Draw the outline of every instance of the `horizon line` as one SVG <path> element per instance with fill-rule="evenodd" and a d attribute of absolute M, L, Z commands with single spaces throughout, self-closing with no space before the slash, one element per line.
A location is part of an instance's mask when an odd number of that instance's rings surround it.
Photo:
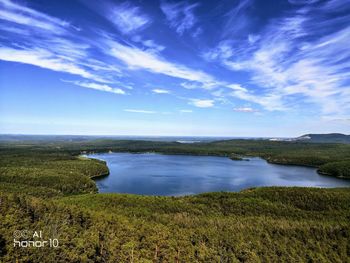
<path fill-rule="evenodd" d="M 95 134 L 41 134 L 19 133 L 1 133 L 0 131 L 0 136 L 8 135 L 17 136 L 78 136 L 99 137 L 118 137 L 116 136 L 125 137 L 208 137 L 208 138 L 212 137 L 233 138 L 295 138 L 292 136 L 242 136 L 216 135 L 139 135 L 135 134 L 129 135 L 122 134 L 120 135 L 116 134 L 112 135 L 102 134 L 103 135 Z M 312 133 L 308 133 L 306 134 L 310 134 Z"/>

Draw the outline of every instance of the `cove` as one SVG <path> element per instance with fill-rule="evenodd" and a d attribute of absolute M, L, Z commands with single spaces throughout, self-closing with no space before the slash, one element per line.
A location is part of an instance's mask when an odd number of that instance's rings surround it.
<path fill-rule="evenodd" d="M 154 195 L 177 196 L 218 191 L 239 191 L 250 187 L 271 186 L 291 186 L 314 187 L 350 187 L 350 180 L 336 178 L 327 176 L 319 175 L 315 168 L 296 166 L 271 164 L 260 158 L 249 158 L 249 161 L 234 161 L 228 158 L 211 156 L 171 155 L 167 155 L 152 153 L 104 153 L 100 154 L 91 154 L 87 157 L 94 158 L 106 161 L 111 173 L 107 176 L 95 179 L 98 188 L 100 193 L 126 193 L 148 195 Z"/>

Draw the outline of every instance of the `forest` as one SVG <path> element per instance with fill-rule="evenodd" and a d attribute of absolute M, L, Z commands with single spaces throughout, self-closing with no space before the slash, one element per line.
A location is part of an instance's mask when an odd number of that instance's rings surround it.
<path fill-rule="evenodd" d="M 83 157 L 84 153 L 114 151 L 143 152 L 157 152 L 167 154 L 183 154 L 214 155 L 232 157 L 259 156 L 271 162 L 285 164 L 305 165 L 319 167 L 320 173 L 343 177 L 349 177 L 350 144 L 325 144 L 297 142 L 274 142 L 263 140 L 235 140 L 188 144 L 169 142 L 105 140 L 83 141 L 32 141 L 0 142 L 0 262 L 79 262 L 347 262 L 350 258 L 350 188 L 331 189 L 274 187 L 247 189 L 237 193 L 221 192 L 179 197 L 149 196 L 122 194 L 99 194 L 92 177 L 108 175 L 108 168 L 104 162 Z M 42 231 L 45 239 L 58 239 L 59 247 L 19 248 L 13 245 L 14 233 L 19 230 Z"/>
<path fill-rule="evenodd" d="M 111 151 L 118 152 L 154 152 L 168 154 L 206 155 L 232 157 L 232 159 L 253 156 L 258 156 L 272 163 L 281 164 L 310 166 L 319 168 L 319 172 L 334 176 L 349 177 L 350 144 L 334 143 L 311 143 L 300 141 L 280 141 L 258 140 L 244 140 L 240 139 L 193 143 L 185 143 L 162 141 L 119 140 L 107 139 L 96 139 L 90 140 L 85 138 L 80 140 L 46 140 L 40 141 L 36 140 L 22 141 L 0 141 L 0 154 L 11 155 L 26 153 L 30 153 L 34 156 L 40 154 L 46 156 L 62 154 L 69 158 L 87 153 L 107 152 Z M 325 164 L 332 168 L 323 169 Z M 341 175 L 338 173 L 341 169 Z"/>

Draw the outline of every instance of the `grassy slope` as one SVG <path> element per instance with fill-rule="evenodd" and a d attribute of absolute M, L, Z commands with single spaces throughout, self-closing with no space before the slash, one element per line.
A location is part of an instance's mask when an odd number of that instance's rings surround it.
<path fill-rule="evenodd" d="M 81 151 L 104 151 L 108 150 L 153 151 L 172 153 L 186 153 L 228 155 L 232 153 L 258 155 L 267 158 L 288 158 L 289 163 L 304 160 L 317 164 L 349 158 L 349 147 L 335 144 L 326 146 L 295 143 L 291 144 L 249 141 L 219 142 L 213 144 L 185 145 L 174 143 L 98 141 L 83 144 L 75 143 L 49 143 L 45 144 L 21 143 L 0 146 L 0 262 L 12 262 L 15 258 L 25 262 L 164 262 L 180 260 L 179 262 L 344 262 L 350 261 L 350 189 L 270 188 L 251 189 L 238 193 L 212 193 L 180 198 L 113 194 L 93 194 L 97 189 L 90 177 L 109 173 L 103 162 L 76 157 Z M 18 229 L 42 230 L 49 238 L 57 237 L 61 243 L 58 249 L 13 249 L 12 232 Z"/>

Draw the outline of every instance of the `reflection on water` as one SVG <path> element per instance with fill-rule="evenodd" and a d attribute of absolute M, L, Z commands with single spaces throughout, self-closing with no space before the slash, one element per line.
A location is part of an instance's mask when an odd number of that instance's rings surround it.
<path fill-rule="evenodd" d="M 96 179 L 97 186 L 100 192 L 132 193 L 136 194 L 155 195 L 183 195 L 217 191 L 238 191 L 245 188 L 261 186 L 298 186 L 321 187 L 350 187 L 350 180 L 341 179 L 319 175 L 314 168 L 294 166 L 289 166 L 270 164 L 259 158 L 251 158 L 250 161 L 233 161 L 228 158 L 220 157 L 200 156 L 166 155 L 149 153 L 143 154 L 120 153 L 91 154 L 89 157 L 105 160 L 110 170 L 110 175 L 102 178 Z"/>

